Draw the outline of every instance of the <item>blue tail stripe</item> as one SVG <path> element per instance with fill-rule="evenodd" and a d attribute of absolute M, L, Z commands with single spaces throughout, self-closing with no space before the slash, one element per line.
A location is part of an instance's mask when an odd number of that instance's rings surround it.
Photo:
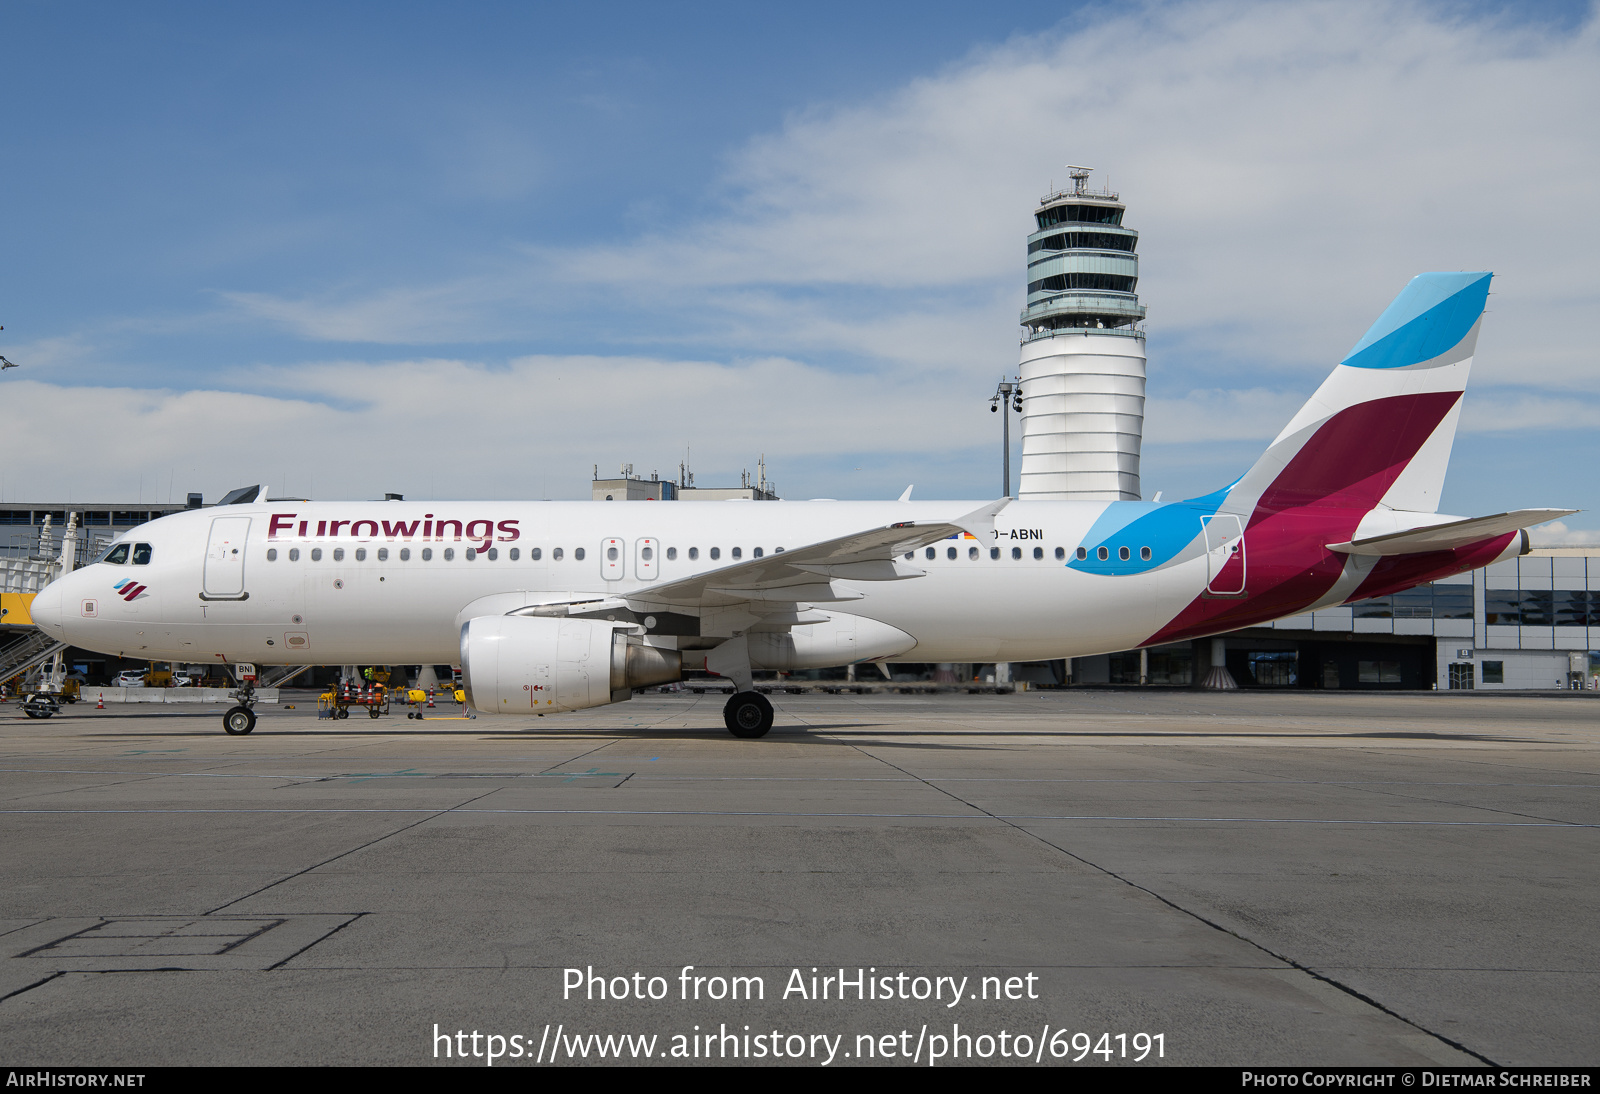
<path fill-rule="evenodd" d="M 1492 274 L 1487 272 L 1427 273 L 1413 278 L 1342 362 L 1345 366 L 1378 369 L 1404 367 L 1432 359 L 1448 351 L 1466 336 L 1484 309 Z"/>

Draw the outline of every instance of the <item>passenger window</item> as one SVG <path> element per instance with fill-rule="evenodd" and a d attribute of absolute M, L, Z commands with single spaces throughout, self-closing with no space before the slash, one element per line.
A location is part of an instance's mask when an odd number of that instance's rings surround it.
<path fill-rule="evenodd" d="M 290 548 L 288 556 L 288 560 L 291 562 L 299 562 L 300 552 L 298 548 Z"/>
<path fill-rule="evenodd" d="M 738 547 L 733 547 L 731 553 L 731 557 L 735 560 L 742 559 L 742 548 Z"/>
<path fill-rule="evenodd" d="M 266 553 L 266 558 L 268 562 L 277 561 L 277 550 L 274 548 L 269 548 Z"/>
<path fill-rule="evenodd" d="M 1032 552 L 1034 560 L 1041 560 L 1044 556 L 1043 547 L 1035 547 Z"/>
<path fill-rule="evenodd" d="M 151 561 L 152 553 L 152 548 L 150 544 L 146 543 L 139 543 L 134 546 L 132 553 L 132 562 L 136 565 L 146 565 Z"/>
<path fill-rule="evenodd" d="M 322 548 L 313 548 L 310 553 L 310 560 L 314 562 L 319 562 L 322 558 Z"/>
<path fill-rule="evenodd" d="M 489 560 L 493 561 L 497 560 L 498 549 L 491 546 L 486 553 Z"/>
<path fill-rule="evenodd" d="M 509 549 L 508 555 L 509 561 L 515 561 L 519 560 L 520 554 L 520 549 L 514 547 Z"/>
<path fill-rule="evenodd" d="M 378 548 L 376 557 L 378 561 L 387 561 L 389 556 L 389 550 L 386 548 Z"/>
<path fill-rule="evenodd" d="M 969 549 L 968 555 L 970 560 L 977 560 L 980 556 L 979 550 L 975 545 Z"/>
<path fill-rule="evenodd" d="M 992 560 L 996 560 L 1000 558 L 1001 552 L 1000 548 L 996 547 L 990 548 L 990 557 Z"/>
<path fill-rule="evenodd" d="M 1145 546 L 1140 548 L 1140 556 L 1141 560 L 1148 561 L 1152 559 L 1152 551 L 1150 547 Z"/>
<path fill-rule="evenodd" d="M 575 561 L 583 561 L 585 558 L 586 552 L 584 548 L 580 547 L 574 549 L 574 557 Z"/>
<path fill-rule="evenodd" d="M 1056 560 L 1063 560 L 1065 557 L 1065 549 L 1061 547 L 1057 547 L 1054 551 L 1054 556 Z"/>
<path fill-rule="evenodd" d="M 559 547 L 552 549 L 552 561 L 562 561 L 564 557 L 564 549 Z"/>
<path fill-rule="evenodd" d="M 754 548 L 752 553 L 754 558 L 759 558 L 763 557 L 763 549 L 759 547 Z"/>
<path fill-rule="evenodd" d="M 454 549 L 448 547 L 443 550 L 443 561 L 453 561 L 454 557 Z"/>
<path fill-rule="evenodd" d="M 697 560 L 699 556 L 699 551 L 698 547 L 691 547 L 688 551 L 688 558 L 691 560 Z"/>
<path fill-rule="evenodd" d="M 711 560 L 716 560 L 720 559 L 721 552 L 719 547 L 712 547 L 709 552 L 709 556 Z"/>
<path fill-rule="evenodd" d="M 399 554 L 400 561 L 410 561 L 410 552 L 409 548 L 401 548 Z"/>
<path fill-rule="evenodd" d="M 957 548 L 953 547 L 947 548 L 947 557 L 952 560 L 956 559 L 958 554 Z"/>
<path fill-rule="evenodd" d="M 607 560 L 615 562 L 620 554 L 616 547 L 611 547 L 607 549 Z"/>
<path fill-rule="evenodd" d="M 936 549 L 930 546 L 925 551 L 925 556 L 928 560 L 932 560 L 936 558 Z"/>
<path fill-rule="evenodd" d="M 530 549 L 530 559 L 533 561 L 540 561 L 542 557 L 542 549 L 537 547 Z"/>
<path fill-rule="evenodd" d="M 421 551 L 421 561 L 431 561 L 433 556 L 432 548 L 423 548 Z"/>
<path fill-rule="evenodd" d="M 1020 547 L 1013 547 L 1011 550 L 1011 557 L 1015 560 L 1020 560 L 1022 556 L 1022 551 Z"/>
<path fill-rule="evenodd" d="M 677 547 L 668 547 L 666 554 L 667 561 L 676 560 L 677 556 Z"/>
<path fill-rule="evenodd" d="M 103 561 L 119 565 L 126 564 L 130 550 L 130 544 L 123 543 L 115 546 L 105 555 Z"/>
<path fill-rule="evenodd" d="M 784 553 L 785 548 L 781 547 L 775 547 L 774 553 Z"/>
<path fill-rule="evenodd" d="M 333 551 L 333 561 L 339 562 L 344 560 L 345 552 L 343 548 L 335 548 Z"/>
<path fill-rule="evenodd" d="M 1075 556 L 1077 560 L 1086 560 L 1088 556 L 1087 549 L 1081 546 L 1075 550 Z"/>
<path fill-rule="evenodd" d="M 367 553 L 365 548 L 357 548 L 355 551 L 355 561 L 361 562 L 366 560 Z"/>
<path fill-rule="evenodd" d="M 1132 555 L 1129 547 L 1124 546 L 1119 548 L 1118 553 L 1119 560 L 1124 561 L 1128 561 Z"/>
<path fill-rule="evenodd" d="M 477 556 L 477 552 L 475 548 L 468 547 L 465 552 L 465 558 L 469 561 L 475 560 Z"/>
<path fill-rule="evenodd" d="M 1109 548 L 1102 546 L 1097 549 L 1096 556 L 1100 561 L 1105 561 L 1109 559 Z"/>

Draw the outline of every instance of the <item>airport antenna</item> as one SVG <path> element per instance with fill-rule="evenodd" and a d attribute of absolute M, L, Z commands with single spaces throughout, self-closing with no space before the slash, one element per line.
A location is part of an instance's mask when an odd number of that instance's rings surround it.
<path fill-rule="evenodd" d="M 1085 191 L 1086 184 L 1092 172 L 1092 168 L 1071 165 L 1067 165 L 1069 176 L 1074 185 L 1073 194 L 1082 195 Z"/>

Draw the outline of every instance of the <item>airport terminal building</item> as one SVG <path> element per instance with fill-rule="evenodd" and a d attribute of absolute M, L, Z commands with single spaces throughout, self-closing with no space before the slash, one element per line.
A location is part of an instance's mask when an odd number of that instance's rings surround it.
<path fill-rule="evenodd" d="M 1594 686 L 1591 650 L 1600 650 L 1600 547 L 1539 548 L 1525 556 L 1403 592 L 1300 615 L 1225 635 L 1225 664 L 1240 686 L 1328 689 L 1563 689 Z M 1074 684 L 1138 684 L 1187 686 L 1202 680 L 1211 666 L 1212 639 L 1076 660 L 1069 670 Z"/>

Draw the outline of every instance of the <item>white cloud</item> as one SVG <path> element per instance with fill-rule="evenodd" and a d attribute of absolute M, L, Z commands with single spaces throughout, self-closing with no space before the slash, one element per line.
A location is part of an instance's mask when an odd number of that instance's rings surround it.
<path fill-rule="evenodd" d="M 1146 405 L 1145 436 L 1162 444 L 1181 444 L 1198 442 L 1256 440 L 1261 442 L 1263 450 L 1277 435 L 1306 401 L 1307 393 L 1255 388 L 1242 390 L 1213 389 L 1192 391 L 1178 398 L 1149 398 Z"/>
<path fill-rule="evenodd" d="M 1571 529 L 1562 521 L 1554 521 L 1529 530 L 1531 547 L 1582 546 L 1600 546 L 1600 530 L 1587 530 Z"/>
<path fill-rule="evenodd" d="M 1235 365 L 1316 370 L 1338 360 L 1410 275 L 1426 269 L 1492 268 L 1499 274 L 1482 345 L 1480 382 L 1581 388 L 1593 379 L 1597 359 L 1583 320 L 1600 304 L 1600 220 L 1592 215 L 1591 181 L 1600 171 L 1600 30 L 1592 17 L 1574 34 L 1448 17 L 1422 4 L 1327 2 L 1198 3 L 1121 9 L 1096 22 L 983 50 L 876 102 L 801 114 L 731 156 L 723 214 L 619 246 L 528 248 L 528 268 L 444 285 L 294 302 L 239 294 L 236 303 L 317 339 L 389 341 L 494 337 L 550 289 L 610 317 L 620 293 L 638 320 L 597 323 L 597 339 L 678 336 L 741 353 L 839 352 L 954 371 L 971 366 L 976 383 L 1014 352 L 1031 207 L 1068 158 L 1101 167 L 1130 203 L 1128 222 L 1142 231 L 1142 294 L 1169 349 L 1215 371 L 1201 382 L 1227 382 Z M 877 306 L 854 307 L 859 293 L 884 293 Z"/>
<path fill-rule="evenodd" d="M 841 395 L 837 377 L 791 360 L 770 357 L 733 365 L 641 358 L 527 357 L 498 368 L 460 360 L 409 360 L 374 364 L 343 362 L 252 370 L 250 381 L 261 393 L 58 386 L 29 380 L 7 383 L 7 395 L 22 405 L 58 407 L 57 415 L 20 415 L 8 428 L 4 488 L 6 498 L 108 500 L 142 496 L 147 502 L 200 489 L 210 499 L 235 486 L 263 482 L 273 490 L 329 497 L 371 497 L 391 490 L 423 497 L 585 498 L 593 463 L 610 472 L 621 458 L 673 478 L 687 445 L 703 485 L 725 484 L 764 453 L 786 497 L 841 492 L 838 477 L 815 469 L 819 453 L 866 458 L 881 476 L 901 478 L 900 458 L 967 432 L 983 407 L 953 402 L 929 386 L 900 391 L 886 379 L 865 377 Z M 71 444 L 61 444 L 62 415 L 73 424 Z M 850 494 L 879 488 L 876 481 L 853 484 Z"/>
<path fill-rule="evenodd" d="M 1480 433 L 1585 429 L 1600 429 L 1600 406 L 1574 395 L 1555 397 L 1499 392 L 1469 392 L 1463 410 L 1460 429 L 1466 433 Z"/>

